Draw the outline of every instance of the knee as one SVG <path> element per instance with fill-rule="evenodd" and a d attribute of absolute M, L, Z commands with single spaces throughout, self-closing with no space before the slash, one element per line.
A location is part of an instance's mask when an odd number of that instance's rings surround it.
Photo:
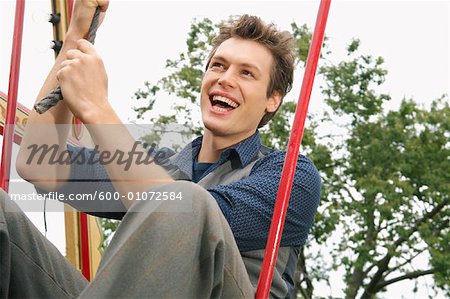
<path fill-rule="evenodd" d="M 209 191 L 195 183 L 188 181 L 178 181 L 168 185 L 166 190 L 174 190 L 183 194 L 183 201 L 182 208 L 173 213 L 174 210 L 165 210 L 170 212 L 161 217 L 173 218 L 179 225 L 178 230 L 186 229 L 191 233 L 201 234 L 208 230 L 210 235 L 221 235 L 223 221 L 225 220 L 219 206 L 214 198 Z M 171 223 L 172 219 L 168 221 Z"/>

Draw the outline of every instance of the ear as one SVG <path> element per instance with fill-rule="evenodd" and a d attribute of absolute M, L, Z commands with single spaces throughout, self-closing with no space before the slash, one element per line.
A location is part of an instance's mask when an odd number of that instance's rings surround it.
<path fill-rule="evenodd" d="M 271 112 L 275 112 L 278 108 L 281 103 L 282 98 L 281 94 L 278 91 L 274 91 L 270 97 L 268 99 L 266 107 L 266 111 L 270 113 Z"/>

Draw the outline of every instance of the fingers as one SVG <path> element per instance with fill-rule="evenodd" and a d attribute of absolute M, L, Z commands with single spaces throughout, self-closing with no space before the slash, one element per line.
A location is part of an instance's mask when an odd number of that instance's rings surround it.
<path fill-rule="evenodd" d="M 70 70 L 71 66 L 74 65 L 74 66 L 80 61 L 76 58 L 74 59 L 68 59 L 61 62 L 58 72 L 56 73 L 56 77 L 59 83 L 61 81 Z"/>
<path fill-rule="evenodd" d="M 63 80 L 64 76 L 66 73 L 67 68 L 61 67 L 59 71 L 56 74 L 56 78 L 58 82 L 62 82 L 60 81 Z"/>
<path fill-rule="evenodd" d="M 107 8 L 108 10 L 109 4 L 109 0 L 99 0 L 97 1 L 99 8 L 100 6 L 101 12 L 106 12 Z"/>
<path fill-rule="evenodd" d="M 76 43 L 76 49 L 71 49 L 66 52 L 66 60 L 62 61 L 60 65 L 59 70 L 57 73 L 57 78 L 59 82 L 61 78 L 63 78 L 65 73 L 72 72 L 71 68 L 72 69 L 85 69 L 89 67 L 97 66 L 103 67 L 103 63 L 101 57 L 97 53 L 93 45 L 88 41 L 84 39 L 79 39 Z"/>
<path fill-rule="evenodd" d="M 76 58 L 81 58 L 83 54 L 80 50 L 76 49 L 71 49 L 69 50 L 68 50 L 66 54 L 66 58 L 69 60 L 78 59 Z"/>
<path fill-rule="evenodd" d="M 68 33 L 76 38 L 86 37 L 92 21 L 96 8 L 100 6 L 100 19 L 99 26 L 103 19 L 106 11 L 109 5 L 109 0 L 78 0 L 74 2 L 72 17 L 68 30 Z"/>
<path fill-rule="evenodd" d="M 63 61 L 60 65 L 60 69 L 61 69 L 70 65 L 73 63 L 73 60 L 67 60 Z"/>
<path fill-rule="evenodd" d="M 97 6 L 100 7 L 101 11 L 104 12 L 108 9 L 109 4 L 109 0 L 79 0 L 75 1 L 80 3 L 76 3 L 76 4 L 91 8 L 96 8 Z"/>
<path fill-rule="evenodd" d="M 84 39 L 81 39 L 77 41 L 77 49 L 83 53 L 85 54 L 97 56 L 97 53 L 92 43 Z"/>
<path fill-rule="evenodd" d="M 56 74 L 56 78 L 58 81 L 59 82 L 64 78 L 65 72 L 66 74 L 68 70 L 71 65 L 76 63 L 76 61 L 79 61 L 77 57 L 78 56 L 82 54 L 81 52 L 77 51 L 72 51 L 71 55 L 72 57 L 61 62 L 58 72 Z"/>
<path fill-rule="evenodd" d="M 98 55 L 93 45 L 88 41 L 84 39 L 81 39 L 77 41 L 77 46 L 75 49 L 71 49 L 66 52 L 66 57 L 68 60 L 79 59 L 83 58 L 83 56 L 87 54 L 88 55 L 98 56 Z"/>

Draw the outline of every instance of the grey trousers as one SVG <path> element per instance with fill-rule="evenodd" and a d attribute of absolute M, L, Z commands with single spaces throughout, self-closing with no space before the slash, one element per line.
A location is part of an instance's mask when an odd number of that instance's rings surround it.
<path fill-rule="evenodd" d="M 181 192 L 192 195 L 188 210 L 175 211 L 169 200 L 154 204 L 143 201 L 134 203 L 123 219 L 110 245 L 105 252 L 95 278 L 89 283 L 34 226 L 4 192 L 0 190 L 0 298 L 207 298 L 254 298 L 255 290 L 251 283 L 230 228 L 215 200 L 207 191 L 193 183 L 181 181 L 159 187 L 155 191 Z"/>

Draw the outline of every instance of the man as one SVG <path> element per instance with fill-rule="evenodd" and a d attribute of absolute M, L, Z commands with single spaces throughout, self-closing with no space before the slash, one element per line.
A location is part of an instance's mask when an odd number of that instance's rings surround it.
<path fill-rule="evenodd" d="M 37 99 L 59 84 L 65 99 L 44 115 L 31 113 L 17 162 L 18 173 L 24 178 L 33 182 L 41 192 L 57 190 L 67 195 L 75 193 L 113 192 L 120 195 L 121 201 L 70 202 L 76 207 L 96 215 L 124 219 L 105 253 L 95 278 L 90 284 L 66 262 L 53 246 L 42 237 L 20 212 L 7 213 L 18 208 L 3 197 L 0 212 L 2 261 L 1 295 L 7 297 L 91 297 L 250 298 L 254 296 L 285 153 L 265 148 L 261 145 L 257 129 L 267 123 L 279 107 L 292 82 L 294 63 L 292 37 L 255 17 L 244 16 L 222 28 L 215 40 L 202 82 L 201 107 L 205 133 L 176 155 L 167 151 L 159 151 L 170 159 L 161 165 L 134 163 L 125 169 L 120 163 L 86 163 L 85 149 L 69 147 L 70 156 L 85 163 L 53 164 L 45 156 L 41 164 L 30 158 L 30 145 L 57 144 L 61 155 L 66 149 L 67 127 L 56 125 L 69 123 L 71 112 L 86 124 L 96 146 L 97 157 L 107 152 L 129 152 L 135 143 L 121 123 L 108 101 L 106 73 L 102 61 L 91 44 L 84 40 L 96 7 L 100 6 L 104 14 L 108 5 L 107 1 L 84 0 L 75 2 L 73 17 L 64 45 Z M 320 194 L 320 177 L 311 162 L 300 156 L 270 296 L 280 298 L 288 297 L 293 291 L 293 279 L 299 247 L 304 245 L 317 208 Z M 180 211 L 172 200 L 155 203 L 128 200 L 127 194 L 145 194 L 150 191 L 154 194 L 180 194 L 189 204 L 187 209 Z M 44 131 L 39 125 L 47 125 Z"/>

